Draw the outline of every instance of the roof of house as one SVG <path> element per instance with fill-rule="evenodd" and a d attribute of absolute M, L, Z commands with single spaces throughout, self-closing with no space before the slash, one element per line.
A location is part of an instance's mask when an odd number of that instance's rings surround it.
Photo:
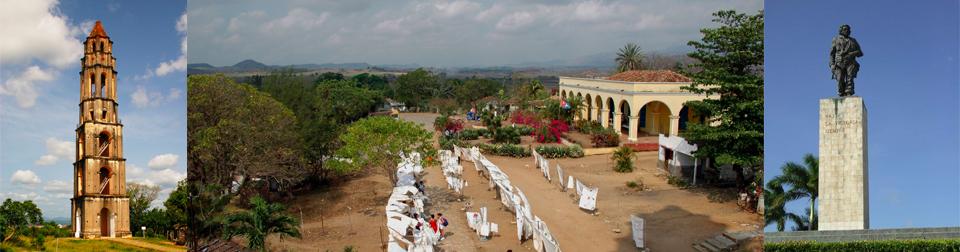
<path fill-rule="evenodd" d="M 678 73 L 668 70 L 631 70 L 612 75 L 607 78 L 608 80 L 612 80 L 632 82 L 691 82 L 691 79 Z"/>

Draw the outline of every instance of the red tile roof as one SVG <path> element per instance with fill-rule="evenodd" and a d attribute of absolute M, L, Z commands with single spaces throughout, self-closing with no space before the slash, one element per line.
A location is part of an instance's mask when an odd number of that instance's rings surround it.
<path fill-rule="evenodd" d="M 691 82 L 691 79 L 678 73 L 668 70 L 633 70 L 619 73 L 611 76 L 606 79 L 611 80 L 633 82 Z"/>
<path fill-rule="evenodd" d="M 99 21 L 96 21 L 95 25 L 92 30 L 89 36 L 90 37 L 108 37 L 105 31 L 102 26 L 101 21 L 97 20 Z"/>

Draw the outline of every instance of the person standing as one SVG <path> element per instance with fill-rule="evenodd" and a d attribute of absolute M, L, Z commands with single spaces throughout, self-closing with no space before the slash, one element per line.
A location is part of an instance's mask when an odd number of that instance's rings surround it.
<path fill-rule="evenodd" d="M 438 224 L 440 232 L 440 240 L 446 239 L 445 238 L 445 230 L 446 228 L 449 224 L 448 220 L 444 217 L 442 213 L 438 213 Z"/>

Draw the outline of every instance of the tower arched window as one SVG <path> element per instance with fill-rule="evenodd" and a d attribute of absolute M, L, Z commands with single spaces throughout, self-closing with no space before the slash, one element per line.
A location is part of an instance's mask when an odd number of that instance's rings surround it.
<path fill-rule="evenodd" d="M 108 133 L 106 132 L 101 132 L 98 137 L 98 152 L 99 156 L 105 157 L 109 156 L 110 137 Z"/>
<path fill-rule="evenodd" d="M 110 185 L 109 181 L 110 177 L 110 170 L 106 167 L 101 167 L 98 173 L 99 175 L 100 189 L 100 193 L 103 194 L 109 194 L 110 192 Z"/>
<path fill-rule="evenodd" d="M 102 53 L 104 50 L 104 43 L 106 42 L 100 42 L 100 47 L 99 49 Z"/>
<path fill-rule="evenodd" d="M 96 92 L 95 77 L 96 76 L 92 73 L 90 73 L 90 96 L 94 96 Z"/>
<path fill-rule="evenodd" d="M 104 97 L 106 92 L 105 90 L 106 82 L 106 77 L 105 73 L 101 73 L 100 80 L 100 97 Z"/>

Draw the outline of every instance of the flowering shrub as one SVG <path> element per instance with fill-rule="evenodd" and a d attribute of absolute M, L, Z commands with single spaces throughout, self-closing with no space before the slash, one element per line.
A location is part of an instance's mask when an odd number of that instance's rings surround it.
<path fill-rule="evenodd" d="M 552 142 L 560 143 L 562 138 L 562 134 L 569 131 L 569 127 L 566 122 L 561 120 L 553 119 L 549 125 L 539 125 L 539 127 L 535 126 L 536 129 L 533 133 L 535 138 L 539 143 L 543 143 Z"/>
<path fill-rule="evenodd" d="M 519 110 L 515 111 L 511 114 L 510 121 L 515 124 L 519 124 L 531 126 L 535 127 L 540 124 L 540 120 L 535 113 L 529 111 Z"/>
<path fill-rule="evenodd" d="M 543 145 L 536 148 L 537 152 L 547 158 L 561 158 L 566 157 L 575 158 L 579 158 L 584 156 L 583 148 L 579 145 L 565 146 L 567 145 Z"/>
<path fill-rule="evenodd" d="M 612 129 L 607 129 L 595 132 L 591 135 L 591 141 L 594 145 L 594 147 L 613 147 L 618 146 L 620 142 L 619 133 Z"/>

